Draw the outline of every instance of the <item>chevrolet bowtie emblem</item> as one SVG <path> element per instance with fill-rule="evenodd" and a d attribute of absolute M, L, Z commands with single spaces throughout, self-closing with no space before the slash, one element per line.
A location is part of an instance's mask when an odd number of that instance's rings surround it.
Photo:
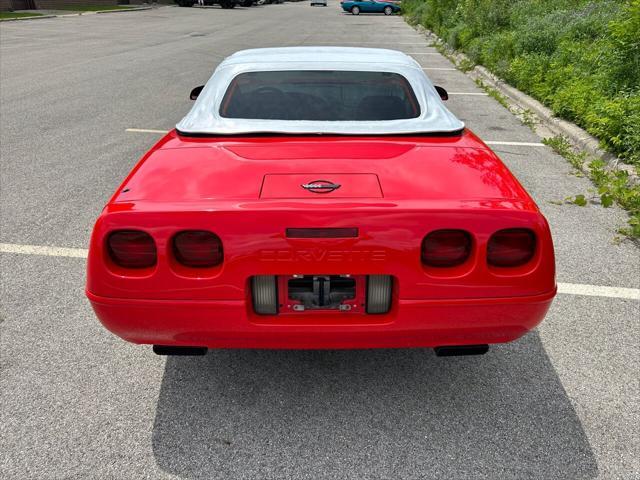
<path fill-rule="evenodd" d="M 311 192 L 321 194 L 329 193 L 335 191 L 342 186 L 326 180 L 316 180 L 311 182 L 301 185 L 301 187 Z"/>

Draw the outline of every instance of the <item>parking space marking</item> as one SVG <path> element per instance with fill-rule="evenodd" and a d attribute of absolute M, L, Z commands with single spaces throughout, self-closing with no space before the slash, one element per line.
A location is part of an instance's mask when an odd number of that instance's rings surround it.
<path fill-rule="evenodd" d="M 518 146 L 522 146 L 541 147 L 545 146 L 543 143 L 529 142 L 502 141 L 485 141 L 484 143 L 488 145 L 497 145 Z"/>
<path fill-rule="evenodd" d="M 558 293 L 572 295 L 591 296 L 640 300 L 640 289 L 616 287 L 587 285 L 581 284 L 576 284 L 558 283 Z"/>
<path fill-rule="evenodd" d="M 164 134 L 168 133 L 168 130 L 149 129 L 129 128 L 128 128 L 124 131 L 134 133 L 157 133 Z"/>
<path fill-rule="evenodd" d="M 87 258 L 88 249 L 43 246 L 27 245 L 14 244 L 0 243 L 0 252 L 5 253 L 9 253 L 31 255 L 51 256 L 58 257 L 64 257 Z"/>
<path fill-rule="evenodd" d="M 587 296 L 640 300 L 640 289 L 630 288 L 567 283 L 558 283 L 558 293 L 570 295 Z M 60 257 L 87 258 L 88 254 L 88 249 L 45 246 L 28 245 L 0 243 L 0 253 Z"/>

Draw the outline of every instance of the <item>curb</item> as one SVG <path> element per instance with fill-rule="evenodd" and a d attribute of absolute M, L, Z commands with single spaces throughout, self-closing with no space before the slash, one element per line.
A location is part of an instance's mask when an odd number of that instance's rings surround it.
<path fill-rule="evenodd" d="M 626 170 L 634 181 L 638 181 L 638 177 L 631 165 L 622 164 L 615 155 L 600 148 L 600 141 L 578 126 L 555 116 L 551 110 L 540 102 L 505 82 L 482 66 L 477 65 L 468 72 L 462 72 L 475 80 L 480 80 L 486 85 L 498 91 L 503 95 L 515 106 L 523 110 L 528 110 L 532 112 L 541 120 L 541 124 L 554 134 L 564 136 L 575 146 L 592 156 L 603 159 L 611 169 Z M 434 33 L 428 30 L 421 25 L 410 25 L 417 31 L 428 39 L 443 45 L 455 66 L 461 61 L 470 62 L 469 58 L 464 54 L 451 48 Z M 588 173 L 586 164 L 582 170 Z"/>
<path fill-rule="evenodd" d="M 499 91 L 517 105 L 524 109 L 528 109 L 532 111 L 545 122 L 545 126 L 554 133 L 566 136 L 582 149 L 595 156 L 601 157 L 609 162 L 618 159 L 614 155 L 601 149 L 597 139 L 576 125 L 555 116 L 551 110 L 538 101 L 508 84 L 493 74 L 484 67 L 480 66 L 476 66 L 472 71 L 468 72 L 470 77 L 474 79 L 479 79 L 491 87 Z"/>
<path fill-rule="evenodd" d="M 119 13 L 125 13 L 133 11 L 137 11 L 150 10 L 154 8 L 155 7 L 149 6 L 145 6 L 147 7 L 137 7 L 129 9 L 113 10 L 108 10 L 96 11 L 92 13 L 98 14 Z"/>
<path fill-rule="evenodd" d="M 113 10 L 103 10 L 82 12 L 65 14 L 53 15 L 44 15 L 27 17 L 23 17 L 7 19 L 1 20 L 1 22 L 24 21 L 31 20 L 35 20 L 57 18 L 62 18 L 80 16 L 99 14 L 118 13 L 123 13 L 135 11 L 149 10 L 155 8 L 150 6 L 144 7 L 139 7 L 127 9 Z"/>
<path fill-rule="evenodd" d="M 21 17 L 16 18 L 12 18 L 0 20 L 0 23 L 9 22 L 20 21 L 35 20 L 52 18 L 56 18 L 58 16 L 54 15 L 40 15 L 42 16 Z"/>

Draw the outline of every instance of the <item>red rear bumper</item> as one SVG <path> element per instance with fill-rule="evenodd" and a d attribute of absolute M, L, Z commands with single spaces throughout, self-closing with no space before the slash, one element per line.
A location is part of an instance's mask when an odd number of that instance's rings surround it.
<path fill-rule="evenodd" d="M 133 343 L 207 347 L 212 348 L 326 349 L 428 347 L 451 345 L 492 344 L 515 340 L 538 325 L 544 317 L 556 292 L 555 290 L 538 296 L 457 300 L 424 300 L 396 299 L 391 313 L 383 315 L 342 315 L 338 313 L 310 316 L 262 317 L 254 314 L 249 303 L 243 300 L 190 301 L 186 300 L 143 300 L 102 297 L 86 293 L 98 317 L 105 327 L 122 338 Z"/>

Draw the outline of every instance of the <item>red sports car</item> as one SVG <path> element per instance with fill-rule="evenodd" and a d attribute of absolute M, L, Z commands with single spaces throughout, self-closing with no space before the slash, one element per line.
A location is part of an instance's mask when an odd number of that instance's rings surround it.
<path fill-rule="evenodd" d="M 433 85 L 413 59 L 397 51 L 358 48 L 301 47 L 246 50 L 223 60 L 206 85 L 191 91 L 196 102 L 186 117 L 141 159 L 107 204 L 95 225 L 90 247 L 86 293 L 103 326 L 129 342 L 152 345 L 158 354 L 204 354 L 208 348 L 353 348 L 434 347 L 439 355 L 485 353 L 489 344 L 512 341 L 541 323 L 556 292 L 554 254 L 548 224 L 532 199 L 495 154 L 442 105 L 447 91 Z"/>

